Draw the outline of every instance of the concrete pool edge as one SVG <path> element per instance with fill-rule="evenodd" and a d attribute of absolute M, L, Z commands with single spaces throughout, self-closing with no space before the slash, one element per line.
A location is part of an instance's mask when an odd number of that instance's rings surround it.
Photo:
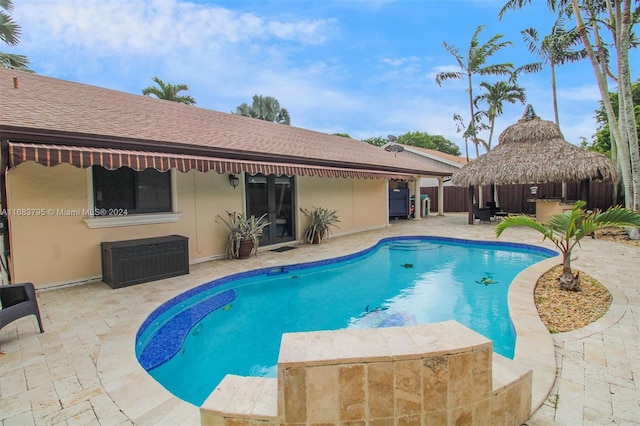
<path fill-rule="evenodd" d="M 519 363 L 533 370 L 532 393 L 532 413 L 536 411 L 544 402 L 550 393 L 556 378 L 556 369 L 555 348 L 553 338 L 540 318 L 534 300 L 534 290 L 538 278 L 551 268 L 560 263 L 558 257 L 553 257 L 537 263 L 524 270 L 515 277 L 510 287 L 508 295 L 508 303 L 511 319 L 517 335 L 514 360 Z"/>
<path fill-rule="evenodd" d="M 173 424 L 200 424 L 199 408 L 174 396 L 160 384 L 139 364 L 135 351 L 135 336 L 140 326 L 151 312 L 150 311 L 120 319 L 105 338 L 98 355 L 97 364 L 97 372 L 102 386 L 122 412 L 136 425 L 154 425 L 169 422 Z"/>
<path fill-rule="evenodd" d="M 136 424 L 156 424 L 158 420 L 176 419 L 176 424 L 200 424 L 199 408 L 174 396 L 152 378 L 138 363 L 135 353 L 135 337 L 139 327 L 153 310 L 148 311 L 126 317 L 122 317 L 105 338 L 98 357 L 98 375 L 104 387 L 118 407 Z M 556 370 L 553 339 L 538 317 L 533 298 L 533 289 L 538 277 L 548 269 L 558 263 L 558 258 L 554 257 L 540 262 L 526 269 L 516 276 L 509 293 L 509 306 L 511 315 L 518 337 L 515 360 L 533 370 L 532 403 L 532 414 L 544 402 L 554 383 Z M 126 347 L 126 362 L 123 363 L 122 346 Z"/>

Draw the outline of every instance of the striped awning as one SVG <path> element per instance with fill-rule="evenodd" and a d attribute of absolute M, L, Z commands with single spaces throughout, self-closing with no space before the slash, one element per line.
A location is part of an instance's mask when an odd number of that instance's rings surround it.
<path fill-rule="evenodd" d="M 295 176 L 338 177 L 364 179 L 392 179 L 410 181 L 415 178 L 408 174 L 367 170 L 295 164 L 236 160 L 211 157 L 115 149 L 28 143 L 9 142 L 9 167 L 16 167 L 23 162 L 34 161 L 49 168 L 61 164 L 69 164 L 81 168 L 87 168 L 94 165 L 99 165 L 110 170 L 126 167 L 139 171 L 149 168 L 164 171 L 175 169 L 184 172 L 195 169 L 201 172 L 214 171 L 221 174 L 227 173 L 238 174 L 244 172 L 254 175 L 258 173 L 280 175 Z"/>

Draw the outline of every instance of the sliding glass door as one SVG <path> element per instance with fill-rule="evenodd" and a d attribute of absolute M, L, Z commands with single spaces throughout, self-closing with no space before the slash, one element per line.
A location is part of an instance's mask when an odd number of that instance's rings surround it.
<path fill-rule="evenodd" d="M 260 217 L 266 213 L 270 225 L 264 229 L 264 234 L 261 244 L 266 245 L 295 240 L 295 203 L 294 178 L 285 175 L 279 176 L 259 174 L 255 175 L 246 175 L 246 197 L 248 214 Z"/>

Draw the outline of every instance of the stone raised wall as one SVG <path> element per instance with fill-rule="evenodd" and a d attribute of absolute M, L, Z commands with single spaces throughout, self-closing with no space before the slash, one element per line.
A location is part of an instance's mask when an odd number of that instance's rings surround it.
<path fill-rule="evenodd" d="M 531 410 L 531 371 L 501 356 L 493 354 L 491 341 L 454 321 L 427 325 L 376 329 L 327 331 L 283 334 L 278 367 L 278 379 L 226 376 L 201 407 L 202 426 L 245 426 L 272 425 L 319 426 L 323 425 L 375 426 L 418 425 L 520 425 L 529 417 Z"/>

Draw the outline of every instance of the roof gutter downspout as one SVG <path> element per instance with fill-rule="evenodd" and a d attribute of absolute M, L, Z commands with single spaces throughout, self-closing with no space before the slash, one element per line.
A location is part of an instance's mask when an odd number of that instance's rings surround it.
<path fill-rule="evenodd" d="M 7 258 L 7 254 L 10 253 L 10 243 L 8 225 L 7 206 L 6 202 L 7 198 L 6 175 L 8 168 L 8 160 L 9 156 L 8 147 L 8 140 L 2 138 L 0 141 L 0 223 L 1 227 L 0 232 L 2 236 L 0 239 L 0 285 L 8 284 L 11 282 Z"/>

